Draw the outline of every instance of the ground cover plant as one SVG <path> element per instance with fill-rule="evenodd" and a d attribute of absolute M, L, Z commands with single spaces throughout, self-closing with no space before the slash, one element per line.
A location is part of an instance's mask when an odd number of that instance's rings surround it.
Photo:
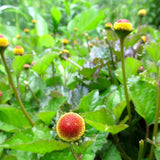
<path fill-rule="evenodd" d="M 42 1 L 36 2 L 30 0 L 26 1 L 18 1 L 2 0 L 0 10 L 1 15 L 0 22 L 0 159 L 5 160 L 88 160 L 160 160 L 160 132 L 159 128 L 160 116 L 159 112 L 160 108 L 160 37 L 159 25 L 160 23 L 159 17 L 158 2 L 153 0 L 141 2 L 137 0 L 121 1 L 116 0 L 110 1 L 97 0 L 91 1 L 81 1 L 77 0 L 71 1 L 63 0 L 53 1 L 49 0 L 46 2 Z"/>

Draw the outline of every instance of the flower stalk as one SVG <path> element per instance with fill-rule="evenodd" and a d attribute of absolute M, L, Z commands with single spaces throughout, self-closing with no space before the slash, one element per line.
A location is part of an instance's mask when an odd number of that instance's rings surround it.
<path fill-rule="evenodd" d="M 25 108 L 23 105 L 23 104 L 19 95 L 14 84 L 11 74 L 9 68 L 5 59 L 4 52 L 1 52 L 0 55 L 1 53 L 1 57 L 5 67 L 7 73 L 10 86 L 11 86 L 15 96 L 19 104 L 21 109 L 31 125 L 34 126 L 34 124 Z"/>

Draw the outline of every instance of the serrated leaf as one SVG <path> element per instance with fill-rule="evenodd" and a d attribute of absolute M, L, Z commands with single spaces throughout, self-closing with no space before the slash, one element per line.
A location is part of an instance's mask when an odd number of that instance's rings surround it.
<path fill-rule="evenodd" d="M 109 111 L 104 108 L 99 109 L 101 110 L 97 110 L 92 112 L 84 113 L 83 115 L 85 116 L 85 120 L 87 123 L 95 128 L 100 131 L 108 132 L 112 134 L 118 134 L 116 133 L 120 132 L 128 127 L 129 126 L 124 124 L 116 125 L 115 126 L 115 122 L 113 114 Z"/>
<path fill-rule="evenodd" d="M 149 55 L 153 62 L 157 63 L 160 59 L 160 43 L 158 43 L 152 42 L 151 44 L 146 46 L 146 51 L 148 55 Z"/>
<path fill-rule="evenodd" d="M 32 61 L 33 56 L 31 55 L 24 55 L 22 56 L 16 56 L 13 62 L 12 61 L 12 66 L 15 74 L 17 75 L 15 76 L 18 76 L 23 68 L 24 64 L 29 63 Z"/>
<path fill-rule="evenodd" d="M 45 55 L 37 61 L 36 62 L 33 67 L 34 72 L 35 71 L 40 75 L 44 74 L 46 70 L 53 60 L 53 59 L 55 55 L 52 53 L 48 54 Z"/>
<path fill-rule="evenodd" d="M 35 128 L 23 130 L 17 133 L 12 137 L 8 140 L 2 144 L 0 146 L 2 148 L 6 148 L 17 149 L 19 150 L 31 152 L 43 154 L 51 152 L 55 150 L 62 150 L 70 146 L 66 143 L 63 143 L 63 142 L 52 139 L 52 133 L 50 129 L 42 127 L 33 127 Z"/>
<path fill-rule="evenodd" d="M 98 67 L 99 66 L 95 66 L 91 68 L 85 67 L 83 67 L 80 71 L 79 69 L 79 73 L 88 78 L 89 77 L 90 77 L 94 74 Z"/>
<path fill-rule="evenodd" d="M 46 34 L 42 36 L 41 36 L 38 41 L 38 46 L 40 49 L 44 47 L 48 47 L 48 48 L 53 46 L 55 42 L 52 36 L 47 34 Z"/>
<path fill-rule="evenodd" d="M 10 130 L 11 129 L 13 130 L 17 128 L 21 128 L 21 129 L 25 127 L 30 126 L 30 124 L 23 113 L 20 109 L 13 108 L 7 105 L 3 106 L 5 105 L 0 105 L 0 122 L 3 124 L 2 129 Z M 7 127 L 11 127 L 10 129 Z"/>
<path fill-rule="evenodd" d="M 121 86 L 119 87 L 115 90 L 110 93 L 106 99 L 105 103 L 106 107 L 107 108 L 112 112 L 115 114 L 117 120 L 119 119 L 122 113 L 125 108 L 126 104 L 125 97 L 124 88 L 125 87 Z"/>
<path fill-rule="evenodd" d="M 141 81 L 139 81 L 135 83 L 130 88 L 129 92 L 130 91 L 131 98 L 134 104 L 136 110 L 139 115 L 144 118 L 148 125 L 149 125 L 154 122 L 155 113 L 156 107 L 157 91 L 156 87 L 151 84 L 150 84 L 147 82 Z"/>
<path fill-rule="evenodd" d="M 79 107 L 78 107 L 80 112 L 84 112 L 93 111 L 95 109 L 99 102 L 99 92 L 96 90 L 95 90 L 91 92 L 82 98 L 80 101 Z"/>
<path fill-rule="evenodd" d="M 103 156 L 103 160 L 122 160 L 122 159 L 119 152 L 118 151 L 114 145 L 111 145 L 105 152 Z"/>
<path fill-rule="evenodd" d="M 132 77 L 133 75 L 135 76 L 139 73 L 137 72 L 138 70 L 138 69 L 142 64 L 140 61 L 134 58 L 129 57 L 125 59 L 125 67 L 126 77 L 127 79 Z M 120 68 L 116 70 L 115 73 L 115 74 L 118 78 L 120 82 L 123 82 L 122 71 L 122 69 Z"/>
<path fill-rule="evenodd" d="M 49 104 L 42 109 L 41 112 L 40 112 L 37 114 L 39 118 L 40 119 L 48 125 L 49 125 L 54 116 L 56 115 L 57 111 L 62 104 L 64 104 L 67 99 L 67 97 L 54 97 L 53 99 L 49 101 Z"/>

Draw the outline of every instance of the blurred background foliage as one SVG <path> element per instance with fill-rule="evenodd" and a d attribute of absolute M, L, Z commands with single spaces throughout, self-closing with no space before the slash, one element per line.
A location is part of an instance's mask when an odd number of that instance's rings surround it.
<path fill-rule="evenodd" d="M 55 33 L 57 29 L 55 26 L 51 12 L 52 8 L 56 5 L 60 12 L 61 18 L 59 26 L 60 30 L 58 31 L 63 31 L 63 26 L 67 25 L 70 20 L 74 18 L 77 14 L 90 8 L 97 8 L 100 10 L 102 10 L 105 18 L 105 22 L 104 23 L 109 21 L 113 24 L 117 19 L 124 18 L 129 19 L 133 24 L 136 29 L 137 24 L 138 26 L 139 18 L 137 15 L 137 11 L 142 8 L 145 8 L 147 11 L 147 15 L 145 18 L 145 24 L 149 24 L 155 27 L 155 28 L 159 28 L 160 22 L 160 16 L 159 18 L 160 10 L 160 0 L 127 0 L 129 1 L 123 0 L 87 0 L 50 0 L 45 1 L 43 0 L 36 1 L 30 0 L 22 0 L 24 1 L 18 0 L 1 0 L 0 3 L 1 4 L 0 11 L 1 16 L 0 19 L 0 23 L 9 25 L 16 26 L 16 31 L 19 32 L 19 27 L 23 29 L 29 27 L 30 24 L 28 23 L 31 19 L 36 18 L 36 13 L 39 13 L 44 19 L 47 23 L 49 31 Z"/>

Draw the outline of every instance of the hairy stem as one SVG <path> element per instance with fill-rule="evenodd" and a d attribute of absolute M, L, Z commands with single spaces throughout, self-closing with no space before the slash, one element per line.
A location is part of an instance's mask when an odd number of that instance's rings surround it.
<path fill-rule="evenodd" d="M 142 160 L 143 156 L 144 148 L 144 142 L 145 141 L 141 140 L 139 142 L 139 147 L 138 160 Z"/>
<path fill-rule="evenodd" d="M 5 52 L 1 53 L 2 60 L 5 66 L 5 68 L 7 73 L 10 86 L 11 86 L 15 96 L 19 104 L 21 109 L 31 125 L 34 126 L 34 124 L 31 119 L 28 113 L 23 105 L 23 104 L 17 91 L 12 78 L 9 68 L 5 59 L 4 53 Z"/>
<path fill-rule="evenodd" d="M 70 145 L 71 151 L 73 155 L 76 160 L 80 160 L 79 159 L 75 153 L 73 149 L 71 142 Z"/>
<path fill-rule="evenodd" d="M 127 110 L 129 118 L 129 124 L 130 136 L 130 140 L 132 151 L 133 157 L 135 157 L 134 154 L 133 144 L 132 137 L 132 120 L 131 109 L 130 104 L 128 91 L 127 86 L 127 82 L 125 70 L 125 66 L 124 53 L 124 38 L 120 38 L 120 42 L 121 54 L 120 52 L 121 57 L 122 69 L 123 80 L 125 95 L 126 100 L 127 104 Z"/>
<path fill-rule="evenodd" d="M 155 142 L 156 140 L 156 139 L 158 128 L 159 113 L 160 107 L 160 85 L 159 70 L 159 66 L 157 66 L 157 102 L 156 107 L 155 118 L 155 122 L 153 132 L 152 141 Z M 149 160 L 152 160 L 153 159 L 154 149 L 155 148 L 153 144 L 152 143 L 149 156 Z"/>

